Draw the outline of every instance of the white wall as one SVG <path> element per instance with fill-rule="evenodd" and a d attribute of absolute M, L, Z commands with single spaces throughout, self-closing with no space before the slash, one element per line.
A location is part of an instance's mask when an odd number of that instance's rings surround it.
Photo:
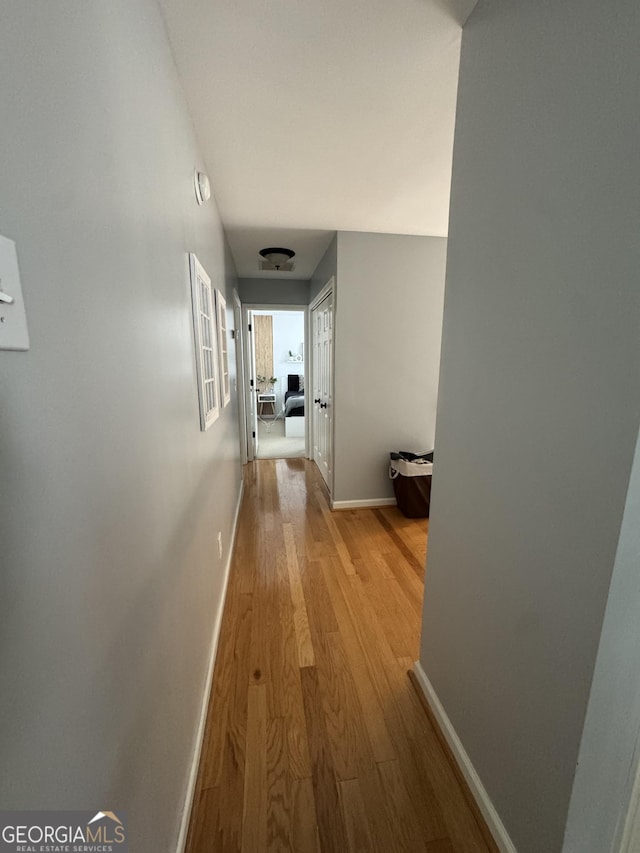
<path fill-rule="evenodd" d="M 388 476 L 389 452 L 395 450 L 428 450 L 433 449 L 444 288 L 446 240 L 442 238 L 348 232 L 339 232 L 337 242 L 337 268 L 338 278 L 335 327 L 335 405 L 334 500 L 374 500 L 393 497 L 393 488 Z"/>
<path fill-rule="evenodd" d="M 244 278 L 239 280 L 239 293 L 241 300 L 244 304 L 269 304 L 292 305 L 306 305 L 309 301 L 309 281 L 305 280 L 291 279 L 261 278 Z"/>
<path fill-rule="evenodd" d="M 174 851 L 184 796 L 240 479 L 236 403 L 227 407 L 209 433 L 200 433 L 195 378 L 187 253 L 194 250 L 230 304 L 235 273 L 214 203 L 196 207 L 192 177 L 194 165 L 202 166 L 155 0 L 60 0 L 56 3 L 4 0 L 0 33 L 0 200 L 0 232 L 17 242 L 31 341 L 29 353 L 0 352 L 0 684 L 0 801 L 4 809 L 110 809 L 127 812 L 132 851 Z M 219 560 L 215 538 L 221 529 L 225 552 Z"/>
<path fill-rule="evenodd" d="M 309 303 L 311 303 L 325 286 L 332 277 L 337 278 L 337 234 L 332 240 L 316 268 L 309 283 Z"/>
<path fill-rule="evenodd" d="M 640 415 L 638 191 L 640 116 L 637 107 L 639 21 L 635 1 L 621 0 L 614 9 L 595 0 L 531 3 L 526 0 L 481 0 L 466 26 L 463 37 L 454 163 L 429 554 L 420 660 L 520 853 L 558 853 L 561 849 L 610 581 L 616 555 Z"/>

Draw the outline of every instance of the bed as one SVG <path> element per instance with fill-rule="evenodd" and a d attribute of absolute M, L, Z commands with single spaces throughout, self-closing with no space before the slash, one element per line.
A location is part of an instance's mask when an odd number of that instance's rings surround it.
<path fill-rule="evenodd" d="M 303 437 L 305 434 L 305 406 L 304 383 L 303 377 L 297 374 L 288 374 L 288 386 L 284 398 L 285 436 L 290 437 Z"/>

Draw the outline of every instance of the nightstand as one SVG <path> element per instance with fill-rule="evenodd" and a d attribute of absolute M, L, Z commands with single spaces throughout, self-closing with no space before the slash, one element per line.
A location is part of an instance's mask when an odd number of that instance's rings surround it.
<path fill-rule="evenodd" d="M 267 392 L 263 393 L 258 393 L 257 397 L 258 409 L 258 414 L 261 418 L 267 415 L 275 418 L 276 395 L 275 392 Z M 265 411 L 265 406 L 270 407 L 270 410 Z"/>

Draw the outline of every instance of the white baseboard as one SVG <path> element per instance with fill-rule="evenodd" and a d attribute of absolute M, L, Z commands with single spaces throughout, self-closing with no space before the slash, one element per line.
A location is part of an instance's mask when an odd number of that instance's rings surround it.
<path fill-rule="evenodd" d="M 396 498 L 380 498 L 376 499 L 340 501 L 331 501 L 331 508 L 335 510 L 340 510 L 364 508 L 369 508 L 396 505 Z"/>
<path fill-rule="evenodd" d="M 413 668 L 416 678 L 428 704 L 432 711 L 464 777 L 491 833 L 501 853 L 518 853 L 511 839 L 458 736 L 421 664 L 417 661 Z"/>
<path fill-rule="evenodd" d="M 184 853 L 192 810 L 203 743 L 216 657 L 229 578 L 237 531 L 239 515 L 244 489 L 244 481 L 242 479 L 237 502 L 232 529 L 231 540 L 224 575 L 222 593 L 215 618 L 208 666 L 198 724 L 194 741 L 194 747 L 177 842 L 177 853 Z"/>

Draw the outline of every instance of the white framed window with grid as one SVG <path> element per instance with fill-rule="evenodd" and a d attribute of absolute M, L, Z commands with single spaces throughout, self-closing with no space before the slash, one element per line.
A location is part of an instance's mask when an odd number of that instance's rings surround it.
<path fill-rule="evenodd" d="M 196 360 L 201 430 L 205 431 L 219 418 L 220 408 L 218 349 L 216 338 L 216 311 L 210 278 L 195 255 L 192 252 L 189 256 L 190 267 Z"/>
<path fill-rule="evenodd" d="M 222 403 L 225 407 L 230 401 L 230 383 L 227 326 L 226 300 L 217 288 L 215 294 L 217 317 L 217 329 L 219 352 L 220 386 Z"/>

